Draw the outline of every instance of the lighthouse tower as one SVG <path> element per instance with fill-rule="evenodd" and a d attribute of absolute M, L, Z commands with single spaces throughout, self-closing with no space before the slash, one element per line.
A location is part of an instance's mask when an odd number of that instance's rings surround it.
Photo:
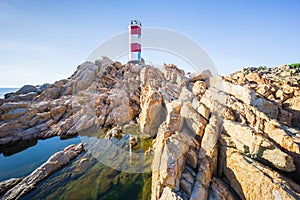
<path fill-rule="evenodd" d="M 131 20 L 128 26 L 129 30 L 129 47 L 130 51 L 129 56 L 129 62 L 140 62 L 141 60 L 141 22 L 137 20 Z"/>

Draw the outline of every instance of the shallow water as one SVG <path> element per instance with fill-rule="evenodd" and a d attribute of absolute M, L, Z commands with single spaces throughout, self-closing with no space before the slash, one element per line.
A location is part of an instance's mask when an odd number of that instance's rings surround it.
<path fill-rule="evenodd" d="M 60 137 L 55 137 L 45 140 L 41 140 L 37 141 L 37 140 L 28 141 L 16 144 L 14 146 L 3 148 L 0 157 L 0 181 L 2 181 L 14 177 L 22 177 L 27 175 L 31 173 L 35 169 L 45 162 L 51 155 L 63 149 L 71 144 L 75 144 L 80 142 L 79 137 L 73 138 L 66 140 L 61 140 Z"/>
<path fill-rule="evenodd" d="M 123 154 L 119 153 L 122 149 L 127 153 L 129 141 L 129 134 L 134 135 L 139 134 L 138 126 L 129 128 L 122 129 L 127 132 L 119 139 L 113 138 L 110 140 L 103 139 L 106 131 L 101 130 L 93 131 L 88 131 L 75 138 L 70 138 L 62 141 L 59 137 L 52 138 L 45 140 L 33 141 L 24 143 L 20 143 L 9 148 L 5 148 L 0 157 L 0 176 L 2 180 L 14 177 L 22 177 L 27 175 L 43 163 L 54 153 L 63 149 L 70 144 L 75 144 L 81 142 L 87 142 L 85 147 L 87 151 L 81 154 L 73 160 L 70 164 L 59 170 L 38 184 L 35 190 L 21 198 L 24 199 L 122 199 L 150 199 L 151 189 L 151 171 L 140 173 L 130 173 L 119 169 L 118 167 L 109 165 L 100 158 L 95 155 L 95 150 L 103 152 L 98 155 L 107 155 L 109 160 L 112 154 L 114 157 L 114 165 L 128 166 L 128 163 L 140 166 L 141 160 L 132 159 L 129 163 L 126 155 L 124 158 Z M 139 159 L 143 157 L 144 153 L 152 143 L 152 139 L 142 138 L 139 144 L 133 150 L 133 155 L 137 154 Z M 108 146 L 118 146 L 118 152 L 113 152 L 113 149 L 107 149 Z M 148 168 L 152 162 L 146 162 Z M 94 148 L 98 146 L 102 148 Z M 144 162 L 144 157 L 141 161 Z"/>
<path fill-rule="evenodd" d="M 143 190 L 146 182 L 150 180 L 151 182 L 151 174 L 131 173 L 122 172 L 108 167 L 95 159 L 88 153 L 83 153 L 70 164 L 58 172 L 52 175 L 38 185 L 37 189 L 22 198 L 23 199 L 75 199 L 121 199 L 145 199 L 145 200 L 150 198 L 150 184 L 146 185 L 147 188 Z"/>

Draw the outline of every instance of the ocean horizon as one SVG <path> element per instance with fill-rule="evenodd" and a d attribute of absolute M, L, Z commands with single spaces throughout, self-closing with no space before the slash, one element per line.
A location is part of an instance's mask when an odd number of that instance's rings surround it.
<path fill-rule="evenodd" d="M 0 98 L 4 98 L 4 96 L 5 94 L 17 91 L 19 88 L 0 88 Z"/>

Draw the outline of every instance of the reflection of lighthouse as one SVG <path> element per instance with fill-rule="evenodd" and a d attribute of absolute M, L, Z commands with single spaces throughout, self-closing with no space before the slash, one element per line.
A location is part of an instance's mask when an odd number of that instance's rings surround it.
<path fill-rule="evenodd" d="M 128 25 L 129 31 L 129 46 L 130 50 L 129 57 L 129 61 L 141 61 L 141 22 L 137 20 L 131 20 L 129 26 Z"/>

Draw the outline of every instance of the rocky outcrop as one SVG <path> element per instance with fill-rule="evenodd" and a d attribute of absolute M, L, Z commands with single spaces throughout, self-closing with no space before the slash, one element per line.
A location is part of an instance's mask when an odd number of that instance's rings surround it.
<path fill-rule="evenodd" d="M 224 174 L 228 179 L 232 188 L 236 191 L 241 199 L 259 199 L 263 198 L 270 199 L 299 199 L 300 191 L 299 185 L 292 182 L 283 176 L 279 175 L 277 172 L 270 169 L 248 157 L 243 155 L 239 152 L 229 147 L 222 146 L 221 150 L 222 154 L 226 154 L 221 156 L 222 159 L 219 161 L 223 163 L 223 168 L 222 170 Z"/>
<path fill-rule="evenodd" d="M 62 167 L 66 165 L 71 162 L 72 158 L 73 159 L 83 151 L 83 143 L 76 145 L 71 145 L 67 147 L 62 151 L 58 152 L 53 155 L 42 165 L 34 171 L 29 175 L 21 180 L 19 179 L 11 179 L 4 183 L 2 181 L 1 185 L 1 189 L 3 184 L 5 185 L 9 185 L 11 189 L 6 192 L 2 198 L 3 199 L 19 199 L 26 194 L 32 190 L 33 190 L 36 185 L 43 180 Z M 16 185 L 12 187 L 13 183 L 14 184 Z M 7 187 L 3 189 L 8 189 L 8 187 Z"/>
<path fill-rule="evenodd" d="M 248 68 L 227 76 L 213 76 L 209 70 L 191 74 L 188 78 L 183 71 L 173 64 L 164 64 L 161 69 L 139 64 L 114 62 L 107 58 L 103 58 L 94 62 L 86 62 L 79 65 L 75 73 L 68 79 L 41 86 L 25 86 L 15 93 L 7 95 L 5 99 L 0 101 L 0 145 L 12 144 L 17 141 L 44 138 L 55 136 L 75 135 L 92 127 L 107 127 L 112 128 L 106 135 L 107 140 L 122 137 L 123 132 L 118 126 L 133 122 L 138 122 L 142 132 L 145 136 L 154 138 L 153 146 L 148 153 L 153 151 L 151 199 L 294 199 L 299 199 L 300 169 L 300 106 L 299 102 L 300 94 L 299 83 L 294 81 L 300 72 L 289 66 L 274 69 L 258 68 Z M 29 178 L 25 178 L 4 195 L 8 198 L 19 197 L 26 189 Z M 136 146 L 139 141 L 138 137 L 130 137 L 130 148 Z M 38 170 L 29 176 L 35 180 L 30 187 L 37 183 L 36 173 L 44 173 Z M 287 81 L 290 75 L 292 81 Z"/>
<path fill-rule="evenodd" d="M 176 99 L 170 102 L 165 102 L 167 109 L 167 115 L 158 132 L 154 145 L 154 153 L 152 184 L 152 199 L 265 199 L 299 199 L 299 186 L 296 182 L 300 182 L 296 174 L 299 174 L 299 130 L 294 120 L 295 116 L 286 106 L 296 94 L 291 95 L 292 90 L 297 91 L 294 86 L 288 85 L 282 86 L 290 96 L 275 91 L 274 97 L 279 98 L 274 100 L 268 95 L 260 90 L 260 85 L 274 83 L 259 74 L 247 74 L 242 73 L 224 77 L 213 77 L 209 76 L 204 79 L 201 75 L 194 76 L 188 81 L 191 85 L 183 88 L 189 88 L 185 93 L 192 91 L 194 95 L 181 95 Z"/>
<path fill-rule="evenodd" d="M 143 66 L 128 64 L 121 67 L 119 62 L 113 62 L 105 57 L 95 63 L 90 62 L 86 62 L 78 66 L 77 70 L 69 79 L 57 81 L 53 84 L 47 84 L 40 86 L 25 86 L 2 101 L 0 108 L 0 145 L 5 145 L 12 144 L 18 141 L 30 140 L 34 138 L 43 139 L 55 136 L 66 136 L 76 135 L 80 132 L 95 126 L 105 126 L 110 127 L 114 125 L 122 125 L 127 123 L 136 118 L 140 111 L 140 71 Z M 27 99 L 21 95 L 34 94 L 33 98 Z"/>

